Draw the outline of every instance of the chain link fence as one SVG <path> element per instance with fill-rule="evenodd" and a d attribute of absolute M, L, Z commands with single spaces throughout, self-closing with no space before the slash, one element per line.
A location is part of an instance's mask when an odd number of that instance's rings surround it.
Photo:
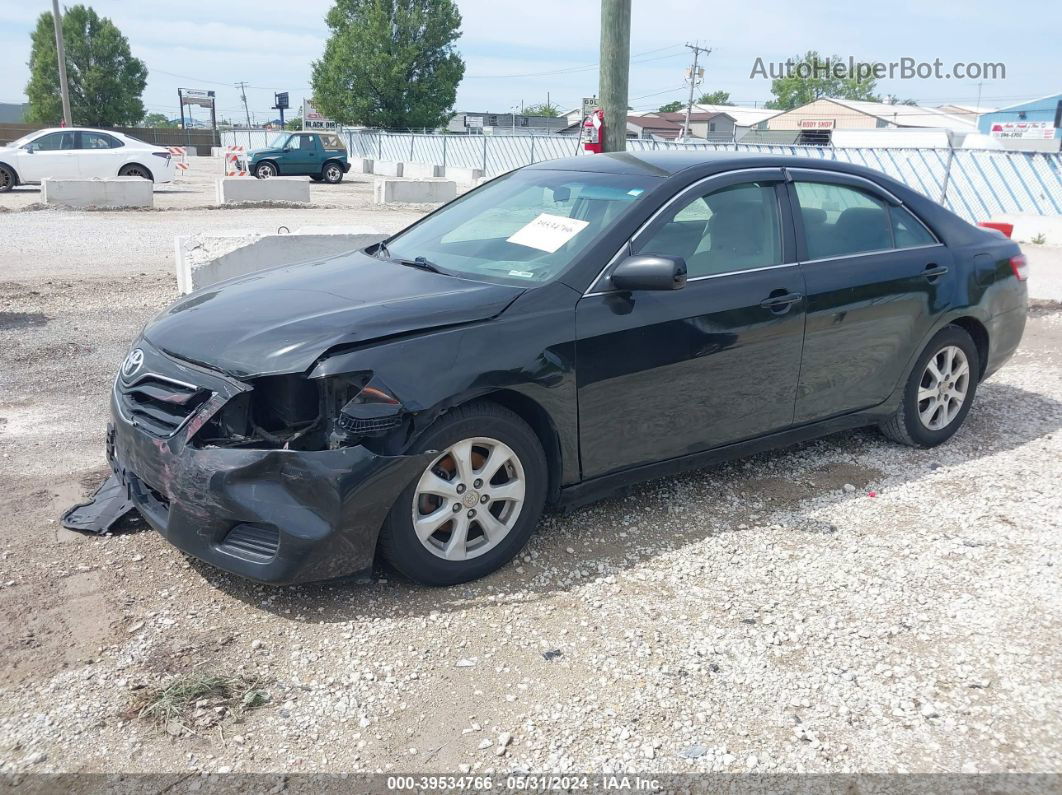
<path fill-rule="evenodd" d="M 724 151 L 801 156 L 811 159 L 839 160 L 864 165 L 883 172 L 945 206 L 969 221 L 983 220 L 1001 213 L 1062 215 L 1062 153 L 1044 153 L 936 148 L 841 148 L 798 145 L 772 145 L 723 142 L 628 139 L 628 152 L 679 150 L 712 152 Z M 533 163 L 570 156 L 585 156 L 577 136 L 559 135 L 446 135 L 346 130 L 342 132 L 351 156 L 382 160 L 423 162 L 446 166 L 481 169 L 491 177 Z M 222 145 L 239 145 L 253 148 L 267 145 L 279 131 L 237 130 L 222 133 Z"/>

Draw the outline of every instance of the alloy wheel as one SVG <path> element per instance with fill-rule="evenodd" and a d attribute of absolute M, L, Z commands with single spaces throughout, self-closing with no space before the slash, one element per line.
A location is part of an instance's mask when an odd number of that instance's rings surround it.
<path fill-rule="evenodd" d="M 270 164 L 262 164 L 257 169 L 256 174 L 259 178 L 264 179 L 275 176 L 275 172 L 273 168 Z"/>
<path fill-rule="evenodd" d="M 326 176 L 329 182 L 337 182 L 341 176 L 341 172 L 338 166 L 332 165 L 326 171 Z"/>
<path fill-rule="evenodd" d="M 11 188 L 13 181 L 9 172 L 4 168 L 0 168 L 0 190 L 7 190 Z"/>
<path fill-rule="evenodd" d="M 414 530 L 422 545 L 436 556 L 446 560 L 459 561 L 478 557 L 499 544 L 508 536 L 518 519 L 524 503 L 526 482 L 523 465 L 510 447 L 493 438 L 474 437 L 457 442 L 439 455 L 426 469 L 417 484 L 413 498 L 412 517 Z"/>
<path fill-rule="evenodd" d="M 970 383 L 970 367 L 965 353 L 958 346 L 946 346 L 936 353 L 928 362 L 922 376 L 918 391 L 918 412 L 921 423 L 929 430 L 940 430 L 948 426 L 956 417 L 965 403 Z"/>

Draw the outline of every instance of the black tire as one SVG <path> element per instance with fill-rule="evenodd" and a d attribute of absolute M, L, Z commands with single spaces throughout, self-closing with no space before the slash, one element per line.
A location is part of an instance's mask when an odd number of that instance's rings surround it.
<path fill-rule="evenodd" d="M 266 179 L 279 175 L 279 170 L 276 164 L 271 161 L 264 161 L 257 164 L 254 171 L 254 176 L 259 179 Z"/>
<path fill-rule="evenodd" d="M 128 176 L 137 177 L 153 181 L 153 176 L 150 170 L 140 164 L 134 163 L 123 166 L 119 171 L 118 176 Z"/>
<path fill-rule="evenodd" d="M 959 326 L 949 325 L 934 336 L 917 360 L 908 378 L 900 405 L 894 415 L 879 426 L 885 436 L 896 442 L 910 446 L 928 448 L 941 444 L 955 434 L 962 425 L 973 403 L 980 375 L 980 358 L 977 348 L 969 334 Z M 921 419 L 918 395 L 930 361 L 950 346 L 960 349 L 967 359 L 968 373 L 965 397 L 959 410 L 947 424 L 938 429 L 930 429 Z"/>
<path fill-rule="evenodd" d="M 515 413 L 490 401 L 478 401 L 449 411 L 417 441 L 415 449 L 444 451 L 462 440 L 484 436 L 499 441 L 515 453 L 523 470 L 525 484 L 524 501 L 512 527 L 497 545 L 477 556 L 462 560 L 445 560 L 428 550 L 417 536 L 413 526 L 413 509 L 420 475 L 399 495 L 382 528 L 379 544 L 382 555 L 395 569 L 412 580 L 434 586 L 452 585 L 480 578 L 504 566 L 522 549 L 541 518 L 548 489 L 548 465 L 541 445 L 534 431 Z"/>
<path fill-rule="evenodd" d="M 7 192 L 12 190 L 17 184 L 17 178 L 14 172 L 8 167 L 0 165 L 0 192 Z"/>
<path fill-rule="evenodd" d="M 342 166 L 338 161 L 329 161 L 323 164 L 321 175 L 321 179 L 328 184 L 337 184 L 342 181 L 344 174 Z"/>

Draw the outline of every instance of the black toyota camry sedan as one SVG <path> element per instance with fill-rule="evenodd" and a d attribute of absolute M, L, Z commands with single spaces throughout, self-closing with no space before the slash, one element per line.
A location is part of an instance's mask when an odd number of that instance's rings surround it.
<path fill-rule="evenodd" d="M 115 474 L 107 485 L 177 547 L 222 569 L 264 582 L 291 583 L 354 573 L 370 567 L 378 553 L 403 574 L 422 583 L 452 584 L 480 577 L 504 565 L 524 546 L 547 506 L 579 504 L 633 483 L 846 429 L 872 424 L 897 443 L 925 447 L 941 444 L 960 429 L 980 384 L 1013 354 L 1023 333 L 1027 301 L 1025 261 L 1017 245 L 994 231 L 977 228 L 882 173 L 836 161 L 683 152 L 603 155 L 545 162 L 500 176 L 367 250 L 260 272 L 188 295 L 149 323 L 114 381 L 107 453 Z"/>

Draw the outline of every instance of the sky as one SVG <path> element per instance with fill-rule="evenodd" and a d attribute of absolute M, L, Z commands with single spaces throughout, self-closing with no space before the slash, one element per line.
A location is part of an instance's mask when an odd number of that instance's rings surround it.
<path fill-rule="evenodd" d="M 1057 33 L 1062 26 L 1062 4 L 1035 0 L 949 0 L 860 3 L 825 0 L 809 3 L 757 0 L 756 4 L 693 2 L 686 0 L 633 0 L 629 104 L 636 110 L 652 110 L 671 100 L 685 100 L 688 91 L 682 75 L 692 56 L 683 44 L 694 41 L 713 50 L 702 63 L 706 71 L 701 90 L 727 90 L 735 103 L 750 106 L 770 100 L 770 80 L 749 77 L 757 58 L 776 63 L 808 49 L 885 63 L 907 57 L 920 61 L 943 60 L 946 70 L 955 62 L 1003 62 L 1006 79 L 979 80 L 882 80 L 877 91 L 926 104 L 975 104 L 980 93 L 982 105 L 999 107 L 1061 91 L 1062 53 Z M 215 89 L 220 117 L 237 120 L 244 116 L 236 81 L 246 81 L 249 109 L 259 121 L 272 118 L 273 91 L 289 91 L 293 108 L 310 94 L 311 63 L 321 55 L 328 32 L 324 19 L 330 0 L 182 0 L 178 3 L 149 0 L 93 0 L 92 7 L 115 22 L 129 40 L 133 53 L 147 64 L 150 79 L 143 97 L 147 110 L 177 117 L 177 87 Z M 506 112 L 521 105 L 549 101 L 566 111 L 578 106 L 582 97 L 596 95 L 600 6 L 596 0 L 457 0 L 464 21 L 457 47 L 467 64 L 455 111 Z M 40 13 L 51 8 L 50 0 L 0 0 L 0 102 L 24 102 L 31 31 Z"/>

